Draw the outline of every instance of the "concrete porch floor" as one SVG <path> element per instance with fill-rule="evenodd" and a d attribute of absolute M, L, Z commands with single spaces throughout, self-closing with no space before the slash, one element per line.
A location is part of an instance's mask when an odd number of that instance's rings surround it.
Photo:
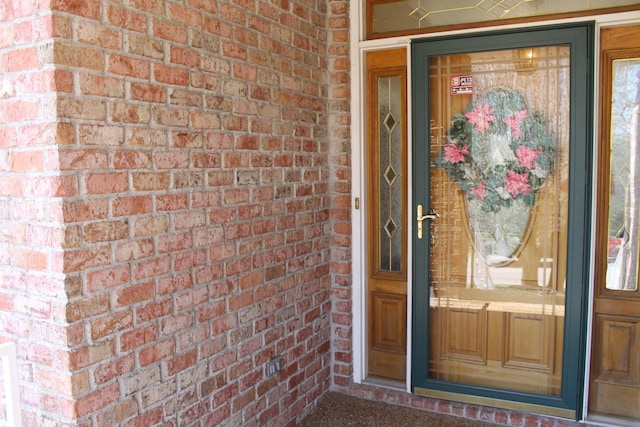
<path fill-rule="evenodd" d="M 495 424 L 472 420 L 395 405 L 367 400 L 338 393 L 331 392 L 319 406 L 297 426 L 302 427 L 340 427 L 344 426 L 363 427 L 416 427 L 435 426 L 458 427 L 487 427 Z"/>

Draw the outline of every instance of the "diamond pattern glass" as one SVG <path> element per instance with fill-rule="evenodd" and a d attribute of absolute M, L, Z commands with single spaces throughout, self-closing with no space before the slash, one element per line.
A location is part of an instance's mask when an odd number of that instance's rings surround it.
<path fill-rule="evenodd" d="M 401 103 L 401 76 L 386 76 L 378 78 L 378 111 L 380 122 L 378 133 L 379 137 L 378 144 L 379 166 L 378 172 L 380 193 L 379 198 L 380 238 L 379 271 L 392 272 L 401 272 L 402 248 L 402 235 L 401 231 L 402 217 L 402 177 L 400 172 L 402 168 L 402 139 L 400 121 L 402 116 Z"/>

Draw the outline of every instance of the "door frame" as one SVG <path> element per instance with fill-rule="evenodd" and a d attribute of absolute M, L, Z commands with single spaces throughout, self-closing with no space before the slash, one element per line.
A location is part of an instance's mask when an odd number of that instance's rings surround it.
<path fill-rule="evenodd" d="M 366 371 L 366 352 L 367 334 L 365 314 L 366 310 L 366 290 L 365 285 L 366 275 L 366 253 L 365 224 L 366 212 L 360 208 L 366 197 L 366 182 L 367 168 L 363 157 L 364 113 L 364 103 L 363 99 L 365 79 L 363 63 L 364 51 L 402 47 L 407 49 L 409 58 L 408 85 L 411 86 L 411 68 L 409 48 L 412 39 L 425 37 L 425 35 L 395 37 L 372 40 L 364 40 L 364 2 L 350 2 L 349 11 L 351 25 L 350 30 L 350 67 L 352 80 L 351 89 L 351 158 L 352 174 L 351 199 L 352 237 L 352 275 L 351 279 L 352 301 L 351 319 L 352 379 L 355 384 L 367 384 Z M 597 35 L 601 27 L 640 23 L 640 12 L 635 11 L 603 15 L 594 15 L 588 18 L 595 21 Z M 410 392 L 412 342 L 411 337 L 412 323 L 411 279 L 409 282 L 407 354 L 407 379 L 404 386 L 390 386 L 394 388 Z M 582 393 L 582 420 L 587 416 L 587 388 L 591 353 L 587 350 L 584 370 L 585 380 L 585 388 Z M 592 301 L 590 296 L 593 292 L 592 272 L 590 272 L 587 330 L 587 349 L 591 346 Z M 553 25 L 584 21 L 585 17 L 580 18 L 537 22 L 536 25 Z M 472 29 L 443 32 L 431 35 L 435 37 L 446 35 L 473 34 L 480 31 Z M 525 28 L 523 24 L 485 27 L 482 32 L 488 31 Z M 408 137 L 411 142 L 411 93 L 408 93 Z M 596 55 L 594 81 L 598 81 L 599 59 Z M 409 188 L 411 190 L 411 158 L 409 158 L 408 170 Z M 413 236 L 413 221 L 409 221 L 407 232 Z M 409 189 L 408 210 L 413 206 L 412 194 Z M 594 91 L 594 98 L 599 99 L 597 84 Z M 409 240 L 409 257 L 412 253 L 411 238 Z M 407 273 L 412 277 L 411 264 Z M 595 50 L 599 50 L 597 36 Z M 597 126 L 594 122 L 593 131 L 597 132 Z M 593 255 L 593 245 L 589 249 Z M 356 200 L 361 200 L 358 207 Z"/>

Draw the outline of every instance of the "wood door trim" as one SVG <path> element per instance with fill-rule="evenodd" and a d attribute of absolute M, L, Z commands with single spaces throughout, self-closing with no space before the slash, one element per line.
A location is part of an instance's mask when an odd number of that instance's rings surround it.
<path fill-rule="evenodd" d="M 402 381 L 406 381 L 407 317 L 407 295 L 408 245 L 407 226 L 408 222 L 407 205 L 408 190 L 407 161 L 407 52 L 405 47 L 386 50 L 367 52 L 365 56 L 366 84 L 365 114 L 366 120 L 366 136 L 365 153 L 368 170 L 366 174 L 367 184 L 366 212 L 367 223 L 366 227 L 367 273 L 366 278 L 367 372 L 366 377 L 379 377 Z M 381 247 L 382 221 L 380 209 L 382 204 L 379 200 L 381 194 L 380 171 L 380 145 L 382 118 L 380 113 L 379 80 L 387 77 L 400 77 L 400 104 L 399 113 L 400 151 L 400 163 L 393 166 L 398 168 L 402 212 L 397 233 L 400 233 L 400 261 L 398 270 L 390 264 L 389 271 L 383 270 L 381 263 Z"/>
<path fill-rule="evenodd" d="M 595 269 L 594 274 L 596 297 L 604 297 L 614 299 L 627 299 L 630 294 L 622 295 L 619 291 L 606 289 L 606 277 L 608 253 L 608 218 L 610 198 L 608 189 L 611 185 L 610 172 L 610 134 L 611 128 L 612 68 L 611 64 L 615 60 L 636 57 L 640 57 L 640 41 L 637 46 L 626 49 L 620 49 L 621 43 L 627 43 L 631 40 L 640 40 L 640 26 L 622 26 L 624 27 L 604 28 L 601 33 L 600 54 L 601 61 L 600 80 L 601 107 L 599 112 L 598 165 L 596 216 L 595 251 Z M 636 292 L 635 298 L 640 299 L 640 293 Z"/>
<path fill-rule="evenodd" d="M 379 186 L 376 167 L 380 161 L 376 144 L 379 136 L 378 119 L 374 106 L 378 105 L 378 97 L 377 84 L 378 78 L 400 76 L 402 83 L 401 89 L 402 97 L 401 122 L 403 126 L 401 130 L 402 150 L 402 160 L 400 173 L 404 180 L 402 191 L 402 209 L 407 205 L 407 188 L 406 179 L 407 171 L 406 148 L 407 144 L 406 117 L 406 67 L 396 66 L 384 67 L 384 62 L 372 54 L 371 64 L 367 62 L 368 93 L 372 98 L 367 102 L 369 130 L 369 136 L 366 141 L 370 160 L 369 165 L 368 181 L 371 188 L 369 192 L 369 203 L 368 210 L 370 219 L 367 225 L 367 235 L 371 236 L 369 248 L 369 265 L 370 277 L 388 280 L 407 281 L 407 275 L 407 215 L 403 213 L 400 229 L 402 233 L 402 250 L 400 272 L 390 272 L 380 271 L 375 267 L 378 263 L 378 259 L 381 249 L 379 245 L 380 204 L 378 198 L 374 196 L 379 193 Z M 399 59 L 406 61 L 406 54 L 402 58 L 397 54 L 389 54 L 388 60 L 393 64 Z M 378 68 L 369 69 L 369 66 Z"/>
<path fill-rule="evenodd" d="M 640 58 L 640 25 L 636 25 L 602 28 L 600 36 L 600 83 L 598 153 L 598 165 L 595 242 L 594 281 L 594 298 L 592 324 L 592 338 L 589 397 L 589 411 L 599 416 L 623 416 L 629 418 L 640 417 L 640 357 L 637 352 L 640 340 L 640 290 L 626 291 L 606 288 L 607 282 L 609 226 L 610 192 L 612 187 L 611 170 L 611 142 L 613 87 L 613 64 L 614 60 Z"/>

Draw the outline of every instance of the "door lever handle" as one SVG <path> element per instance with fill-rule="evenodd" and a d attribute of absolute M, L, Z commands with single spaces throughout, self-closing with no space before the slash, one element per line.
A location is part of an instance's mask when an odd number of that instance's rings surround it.
<path fill-rule="evenodd" d="M 416 219 L 417 221 L 417 235 L 418 239 L 423 239 L 423 220 L 434 220 L 440 216 L 432 209 L 431 209 L 429 214 L 423 215 L 423 208 L 422 204 L 417 204 L 417 215 Z"/>

